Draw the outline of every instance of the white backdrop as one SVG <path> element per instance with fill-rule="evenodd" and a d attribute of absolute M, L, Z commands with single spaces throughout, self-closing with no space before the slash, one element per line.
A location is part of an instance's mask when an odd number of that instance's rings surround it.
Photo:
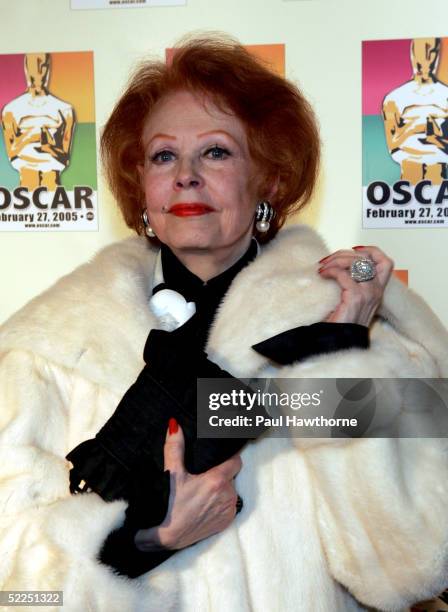
<path fill-rule="evenodd" d="M 315 226 L 325 238 L 331 250 L 362 244 L 377 244 L 395 260 L 396 268 L 409 269 L 409 285 L 424 296 L 442 320 L 448 325 L 448 290 L 444 281 L 448 247 L 448 229 L 361 230 L 361 40 L 448 35 L 448 25 L 445 30 L 446 0 L 403 0 L 396 2 L 381 0 L 191 0 L 183 7 L 159 7 L 116 10 L 71 11 L 68 0 L 0 0 L 0 20 L 1 24 L 0 53 L 94 50 L 95 63 L 96 118 L 98 129 L 103 125 L 135 62 L 149 55 L 164 56 L 164 50 L 187 32 L 199 30 L 220 30 L 232 34 L 244 44 L 284 43 L 286 50 L 286 75 L 298 82 L 315 107 L 320 123 L 324 146 L 322 172 L 314 201 L 300 219 Z M 2 287 L 0 303 L 0 322 L 31 298 L 105 245 L 129 234 L 100 175 L 99 198 L 100 228 L 98 232 L 42 233 L 0 233 L 0 259 L 2 263 Z"/>

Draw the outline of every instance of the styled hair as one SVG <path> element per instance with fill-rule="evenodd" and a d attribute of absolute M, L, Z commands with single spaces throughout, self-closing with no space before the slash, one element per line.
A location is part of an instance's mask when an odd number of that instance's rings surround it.
<path fill-rule="evenodd" d="M 267 196 L 262 190 L 278 179 L 278 191 L 271 201 L 276 213 L 268 232 L 257 236 L 264 243 L 274 237 L 289 215 L 297 211 L 307 203 L 312 194 L 316 179 L 319 159 L 319 135 L 313 110 L 297 87 L 265 66 L 236 41 L 224 35 L 211 34 L 210 36 L 183 40 L 175 47 L 170 62 L 145 61 L 138 67 L 104 127 L 101 140 L 101 149 L 104 167 L 111 191 L 117 200 L 126 224 L 141 234 L 144 230 L 141 215 L 144 205 L 144 197 L 137 166 L 145 161 L 142 140 L 143 128 L 155 105 L 163 96 L 181 90 L 211 99 L 221 110 L 233 112 L 245 125 L 250 153 L 261 174 L 260 199 Z"/>

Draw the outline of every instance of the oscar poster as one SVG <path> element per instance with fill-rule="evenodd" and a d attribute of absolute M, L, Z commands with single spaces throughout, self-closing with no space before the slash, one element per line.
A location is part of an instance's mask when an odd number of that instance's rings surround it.
<path fill-rule="evenodd" d="M 363 41 L 362 89 L 363 137 L 363 228 L 410 228 L 447 227 L 448 220 L 448 38 L 418 38 L 402 40 Z"/>
<path fill-rule="evenodd" d="M 2 135 L 0 139 L 0 231 L 94 231 L 98 230 L 96 148 L 94 104 L 93 52 L 48 53 L 44 51 L 24 54 L 0 55 L 0 106 Z"/>

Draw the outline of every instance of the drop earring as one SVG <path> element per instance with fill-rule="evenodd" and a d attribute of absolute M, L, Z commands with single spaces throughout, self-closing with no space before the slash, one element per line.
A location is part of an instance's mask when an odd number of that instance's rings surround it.
<path fill-rule="evenodd" d="M 154 231 L 151 226 L 148 218 L 146 209 L 145 208 L 142 212 L 142 218 L 146 236 L 150 238 L 154 238 L 156 235 Z"/>
<path fill-rule="evenodd" d="M 270 227 L 270 223 L 274 216 L 275 212 L 272 206 L 268 200 L 264 200 L 257 204 L 255 220 L 256 220 L 256 228 L 259 232 L 264 233 L 268 231 Z"/>

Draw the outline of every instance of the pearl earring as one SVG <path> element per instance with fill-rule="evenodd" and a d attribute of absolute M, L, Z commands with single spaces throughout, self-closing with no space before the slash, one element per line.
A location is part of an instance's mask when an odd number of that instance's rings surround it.
<path fill-rule="evenodd" d="M 156 235 L 149 222 L 146 209 L 145 208 L 142 212 L 142 218 L 145 229 L 145 233 L 148 237 L 152 238 L 156 236 Z"/>
<path fill-rule="evenodd" d="M 275 215 L 275 211 L 269 201 L 264 200 L 257 204 L 255 220 L 256 218 L 256 228 L 259 232 L 264 233 L 268 231 L 270 227 L 270 223 Z"/>

